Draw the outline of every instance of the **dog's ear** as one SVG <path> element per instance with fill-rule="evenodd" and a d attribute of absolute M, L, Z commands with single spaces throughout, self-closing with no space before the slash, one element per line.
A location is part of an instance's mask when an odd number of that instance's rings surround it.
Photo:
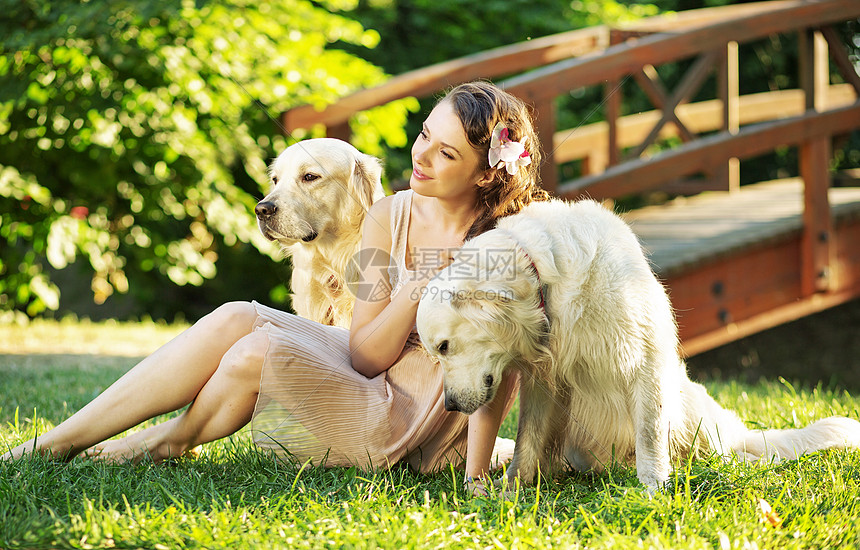
<path fill-rule="evenodd" d="M 353 171 L 351 181 L 351 191 L 355 197 L 359 199 L 365 211 L 368 210 L 375 200 L 381 198 L 382 194 L 381 180 L 382 168 L 381 162 L 378 158 L 358 152 L 355 157 Z"/>
<path fill-rule="evenodd" d="M 460 310 L 471 305 L 477 305 L 472 297 L 471 292 L 467 291 L 454 292 L 451 298 L 451 306 L 456 310 Z"/>
<path fill-rule="evenodd" d="M 518 356 L 531 360 L 545 355 L 548 342 L 548 327 L 545 310 L 527 300 L 516 299 L 512 286 L 492 286 L 482 284 L 472 288 L 455 292 L 452 296 L 451 305 L 463 316 L 479 323 L 485 323 L 497 341 L 510 345 L 510 350 Z"/>
<path fill-rule="evenodd" d="M 456 309 L 462 309 L 468 307 L 475 307 L 487 312 L 493 311 L 499 307 L 512 301 L 513 297 L 509 289 L 499 288 L 477 287 L 478 288 L 460 289 L 452 293 L 451 302 L 452 307 Z"/>

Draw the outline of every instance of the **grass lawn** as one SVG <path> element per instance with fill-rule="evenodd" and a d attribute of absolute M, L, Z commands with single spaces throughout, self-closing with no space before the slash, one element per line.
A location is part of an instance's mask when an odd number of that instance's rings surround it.
<path fill-rule="evenodd" d="M 243 432 L 208 446 L 198 459 L 183 459 L 169 465 L 108 465 L 80 459 L 61 466 L 38 458 L 0 464 L 0 548 L 402 548 L 860 548 L 860 451 L 828 451 L 779 464 L 757 467 L 711 459 L 678 466 L 669 488 L 651 497 L 640 487 L 633 469 L 616 468 L 603 475 L 571 475 L 521 490 L 510 500 L 468 497 L 460 490 L 461 474 L 453 470 L 433 475 L 417 475 L 404 468 L 373 472 L 341 468 L 323 469 L 285 463 L 255 449 Z M 144 354 L 171 337 L 178 329 L 149 323 L 141 325 L 66 323 L 0 328 L 0 446 L 11 446 L 54 425 L 95 396 Z M 778 428 L 802 426 L 815 419 L 834 414 L 860 417 L 860 397 L 834 388 L 802 386 L 779 380 L 762 380 L 756 383 L 708 382 L 709 389 L 722 404 L 763 426 Z M 504 424 L 502 435 L 515 436 L 514 414 Z"/>

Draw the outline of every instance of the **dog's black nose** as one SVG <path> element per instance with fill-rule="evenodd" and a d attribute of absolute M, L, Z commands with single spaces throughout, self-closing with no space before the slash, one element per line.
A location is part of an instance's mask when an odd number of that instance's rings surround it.
<path fill-rule="evenodd" d="M 268 201 L 261 201 L 256 205 L 255 209 L 255 213 L 258 218 L 265 218 L 273 216 L 278 211 L 278 207 L 272 202 Z"/>
<path fill-rule="evenodd" d="M 459 406 L 454 398 L 446 394 L 445 399 L 445 409 L 448 411 L 460 411 Z"/>

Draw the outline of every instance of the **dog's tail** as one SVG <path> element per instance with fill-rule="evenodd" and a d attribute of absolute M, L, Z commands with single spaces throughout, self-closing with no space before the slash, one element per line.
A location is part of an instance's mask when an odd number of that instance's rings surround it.
<path fill-rule="evenodd" d="M 741 458 L 748 461 L 764 460 L 769 462 L 784 459 L 795 459 L 806 453 L 828 449 L 860 448 L 860 422 L 846 417 L 831 416 L 817 421 L 803 428 L 775 430 L 750 430 L 733 445 L 733 451 Z"/>
<path fill-rule="evenodd" d="M 724 456 L 735 455 L 745 461 L 752 462 L 761 460 L 769 462 L 785 459 L 796 459 L 803 454 L 828 449 L 860 449 L 860 422 L 854 419 L 836 416 L 825 418 L 799 429 L 749 429 L 735 413 L 719 405 L 700 384 L 689 382 L 684 389 L 687 410 L 691 411 L 690 424 L 711 449 Z"/>

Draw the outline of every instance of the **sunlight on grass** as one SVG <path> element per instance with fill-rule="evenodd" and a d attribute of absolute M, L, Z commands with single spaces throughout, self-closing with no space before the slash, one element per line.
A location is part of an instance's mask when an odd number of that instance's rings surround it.
<path fill-rule="evenodd" d="M 91 354 L 129 356 L 137 357 L 147 355 L 185 329 L 188 325 L 159 323 L 153 321 L 133 322 L 122 322 L 112 321 L 94 322 L 86 320 L 65 319 L 61 321 L 40 320 L 38 319 L 23 323 L 0 324 L 0 354 L 25 354 L 34 353 L 57 354 Z"/>

